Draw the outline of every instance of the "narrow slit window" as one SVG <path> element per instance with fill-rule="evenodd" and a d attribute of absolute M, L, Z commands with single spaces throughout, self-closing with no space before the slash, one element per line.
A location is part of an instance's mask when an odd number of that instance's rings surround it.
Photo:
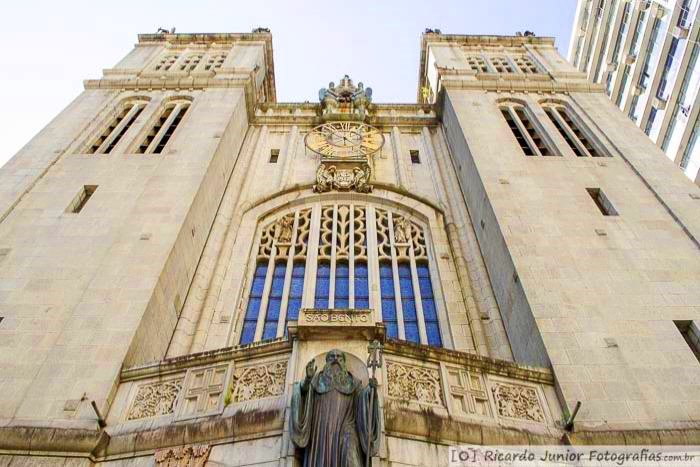
<path fill-rule="evenodd" d="M 287 308 L 286 318 L 286 322 L 298 320 L 299 315 L 299 311 L 301 308 L 302 302 L 305 271 L 305 263 L 297 261 L 293 264 Z M 286 326 L 285 328 L 285 334 L 286 332 Z"/>
<path fill-rule="evenodd" d="M 618 213 L 612 204 L 604 193 L 600 188 L 586 188 L 587 192 L 593 200 L 600 211 L 603 215 L 608 216 L 618 216 Z"/>
<path fill-rule="evenodd" d="M 109 154 L 119 142 L 131 126 L 134 121 L 141 113 L 145 107 L 145 103 L 141 102 L 127 104 L 123 106 L 115 118 L 114 117 L 108 126 L 91 146 L 86 154 Z"/>
<path fill-rule="evenodd" d="M 380 283 L 381 299 L 382 319 L 386 329 L 387 337 L 398 339 L 398 324 L 396 308 L 396 301 L 394 287 L 393 273 L 392 264 L 383 261 L 380 265 Z"/>
<path fill-rule="evenodd" d="M 355 309 L 369 309 L 369 293 L 368 270 L 366 262 L 359 262 L 355 264 L 354 275 L 354 283 L 355 305 Z"/>
<path fill-rule="evenodd" d="M 79 213 L 84 207 L 96 190 L 98 186 L 96 185 L 84 185 L 76 196 L 70 204 L 66 210 L 66 212 L 71 213 Z"/>
<path fill-rule="evenodd" d="M 149 132 L 143 142 L 138 148 L 137 153 L 142 154 L 158 154 L 162 153 L 165 147 L 175 132 L 189 108 L 189 102 L 182 102 L 180 103 L 170 103 L 161 114 L 158 119 Z"/>
<path fill-rule="evenodd" d="M 270 154 L 269 163 L 274 164 L 275 164 L 279 161 L 278 160 L 280 154 L 280 150 L 278 149 L 271 149 Z"/>
<path fill-rule="evenodd" d="M 515 121 L 508 110 L 502 107 L 501 112 L 509 127 L 514 136 L 525 155 L 529 156 L 533 156 L 535 155 L 525 137 L 515 122 Z"/>
<path fill-rule="evenodd" d="M 529 118 L 526 114 L 523 108 L 516 108 L 515 112 L 539 152 L 541 156 L 546 156 L 550 155 L 548 148 L 545 145 L 539 133 L 535 128 L 533 124 Z"/>
<path fill-rule="evenodd" d="M 315 308 L 322 309 L 327 309 L 329 305 L 330 268 L 330 264 L 324 261 L 319 263 L 317 269 L 315 297 Z"/>
<path fill-rule="evenodd" d="M 405 339 L 410 342 L 418 343 L 420 340 L 416 307 L 416 303 L 412 280 L 410 264 L 406 263 L 401 263 L 398 268 L 401 300 L 402 304 Z"/>
<path fill-rule="evenodd" d="M 217 70 L 221 68 L 226 58 L 226 54 L 222 53 L 209 57 L 205 66 L 205 70 L 210 71 Z"/>
<path fill-rule="evenodd" d="M 478 56 L 468 56 L 467 61 L 472 71 L 477 72 L 487 73 L 489 70 L 484 59 Z"/>
<path fill-rule="evenodd" d="M 594 145 L 589 137 L 587 137 L 581 126 L 572 117 L 569 110 L 562 105 L 555 105 L 549 104 L 543 106 L 544 111 L 577 157 L 605 157 L 605 154 Z"/>
<path fill-rule="evenodd" d="M 334 308 L 345 309 L 349 308 L 349 267 L 347 262 L 343 261 L 338 263 L 337 261 L 335 275 L 335 289 Z"/>
<path fill-rule="evenodd" d="M 169 71 L 178 59 L 180 55 L 167 55 L 161 59 L 155 67 L 155 71 Z"/>
<path fill-rule="evenodd" d="M 412 164 L 420 164 L 420 155 L 418 150 L 410 150 L 409 153 L 410 153 L 410 157 Z"/>
<path fill-rule="evenodd" d="M 497 73 L 513 73 L 513 70 L 507 58 L 499 56 L 500 57 L 491 57 L 490 60 L 491 64 Z"/>
<path fill-rule="evenodd" d="M 265 280 L 267 272 L 267 265 L 264 261 L 260 261 L 256 266 L 248 302 L 244 319 L 243 327 L 240 340 L 240 344 L 248 344 L 254 341 L 258 318 L 264 290 Z"/>
<path fill-rule="evenodd" d="M 698 326 L 698 322 L 694 322 L 689 320 L 676 320 L 674 323 L 698 361 L 700 363 L 700 329 Z"/>
<path fill-rule="evenodd" d="M 276 336 L 282 301 L 286 267 L 285 261 L 279 261 L 275 264 L 265 318 L 262 340 L 274 339 Z"/>
<path fill-rule="evenodd" d="M 417 272 L 426 331 L 428 343 L 429 345 L 441 347 L 442 343 L 438 318 L 435 304 L 435 300 L 432 286 L 428 264 L 422 263 L 417 264 Z"/>

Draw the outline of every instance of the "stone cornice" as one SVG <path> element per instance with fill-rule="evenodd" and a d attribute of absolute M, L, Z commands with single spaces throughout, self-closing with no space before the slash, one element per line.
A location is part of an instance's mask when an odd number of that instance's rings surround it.
<path fill-rule="evenodd" d="M 233 44 L 237 42 L 249 42 L 253 43 L 258 42 L 264 43 L 265 53 L 265 60 L 267 83 L 267 95 L 270 102 L 276 102 L 276 94 L 275 75 L 272 40 L 272 35 L 268 32 L 255 32 L 251 33 L 209 33 L 165 34 L 138 34 L 138 45 L 163 44 L 167 44 L 175 46 L 194 44 L 194 45 L 201 44 L 211 45 L 222 44 Z"/>
<path fill-rule="evenodd" d="M 284 338 L 280 338 L 272 341 L 230 347 L 172 358 L 133 367 L 122 369 L 120 377 L 121 382 L 175 373 L 194 366 L 213 364 L 223 362 L 246 360 L 254 358 L 280 354 L 286 354 L 292 351 L 292 343 Z"/>
<path fill-rule="evenodd" d="M 439 362 L 457 364 L 471 369 L 484 371 L 493 374 L 531 382 L 550 385 L 554 384 L 554 378 L 552 373 L 549 369 L 533 367 L 465 352 L 416 344 L 395 340 L 387 340 L 385 344 L 385 354 L 413 358 L 417 360 L 438 364 Z"/>
<path fill-rule="evenodd" d="M 523 79 L 519 80 L 511 79 L 460 79 L 457 75 L 455 78 L 450 76 L 442 78 L 441 83 L 442 87 L 446 89 L 464 89 L 499 92 L 530 92 L 553 93 L 583 92 L 590 93 L 604 93 L 604 88 L 602 84 L 596 84 L 581 80 L 571 81 L 539 80 L 533 80 Z"/>
<path fill-rule="evenodd" d="M 434 107 L 430 105 L 385 103 L 387 104 L 372 104 L 369 109 L 370 114 L 364 122 L 374 126 L 433 126 L 439 123 Z M 258 105 L 253 123 L 263 125 L 308 125 L 313 126 L 321 124 L 326 121 L 321 117 L 319 104 L 306 102 L 304 103 L 263 103 Z"/>

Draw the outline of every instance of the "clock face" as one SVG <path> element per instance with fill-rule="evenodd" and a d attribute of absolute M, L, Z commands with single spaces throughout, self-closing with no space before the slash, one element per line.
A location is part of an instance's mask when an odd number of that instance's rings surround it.
<path fill-rule="evenodd" d="M 363 123 L 349 122 L 331 122 L 316 127 L 305 136 L 305 145 L 313 151 L 325 157 L 349 158 L 354 157 L 368 156 L 378 151 L 384 145 L 384 137 L 380 131 L 373 127 Z"/>

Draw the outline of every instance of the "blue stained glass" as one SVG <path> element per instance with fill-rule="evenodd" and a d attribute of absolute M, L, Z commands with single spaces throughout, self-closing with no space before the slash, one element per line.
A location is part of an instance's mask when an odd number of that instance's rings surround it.
<path fill-rule="evenodd" d="M 347 262 L 339 262 L 336 264 L 335 279 L 335 295 L 334 308 L 349 308 L 349 267 Z"/>
<path fill-rule="evenodd" d="M 354 294 L 355 292 L 355 308 L 361 309 L 364 308 L 369 308 L 369 298 L 368 275 L 367 263 L 360 262 L 355 265 L 354 275 L 355 287 Z"/>
<path fill-rule="evenodd" d="M 266 316 L 262 339 L 272 339 L 276 337 L 282 298 L 286 267 L 286 262 L 277 262 L 274 269 Z"/>
<path fill-rule="evenodd" d="M 419 332 L 418 334 L 417 315 L 410 266 L 408 263 L 401 263 L 398 267 L 401 295 L 405 336 L 406 340 L 413 342 L 420 342 Z"/>
<path fill-rule="evenodd" d="M 330 265 L 324 262 L 318 263 L 316 280 L 315 301 L 314 306 L 318 309 L 324 309 L 328 308 L 330 277 Z"/>
<path fill-rule="evenodd" d="M 394 290 L 393 271 L 390 263 L 380 263 L 380 285 L 382 312 L 382 318 L 386 328 L 387 336 L 394 339 L 398 338 L 398 330 L 395 297 Z"/>
<path fill-rule="evenodd" d="M 432 285 L 430 278 L 429 268 L 427 264 L 417 264 L 417 271 L 419 286 L 428 342 L 429 345 L 441 347 L 442 344 Z"/>
<path fill-rule="evenodd" d="M 247 344 L 253 342 L 257 323 L 267 270 L 267 265 L 264 261 L 257 264 L 252 283 L 241 335 L 240 344 Z"/>
<path fill-rule="evenodd" d="M 305 266 L 303 262 L 296 262 L 293 266 L 288 302 L 286 319 L 289 321 L 297 320 L 302 301 L 304 280 L 305 270 Z"/>

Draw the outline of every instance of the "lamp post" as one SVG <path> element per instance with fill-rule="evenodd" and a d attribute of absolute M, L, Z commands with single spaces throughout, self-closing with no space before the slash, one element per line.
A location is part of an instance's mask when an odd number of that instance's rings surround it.
<path fill-rule="evenodd" d="M 371 380 L 376 381 L 375 377 L 377 368 L 381 368 L 383 363 L 383 349 L 381 343 L 375 339 L 368 346 L 368 352 L 367 365 L 368 369 L 371 369 Z M 370 467 L 372 444 L 371 445 L 373 429 L 372 425 L 374 414 L 374 397 L 376 390 L 376 384 L 370 392 L 368 426 L 366 457 L 366 466 Z"/>

